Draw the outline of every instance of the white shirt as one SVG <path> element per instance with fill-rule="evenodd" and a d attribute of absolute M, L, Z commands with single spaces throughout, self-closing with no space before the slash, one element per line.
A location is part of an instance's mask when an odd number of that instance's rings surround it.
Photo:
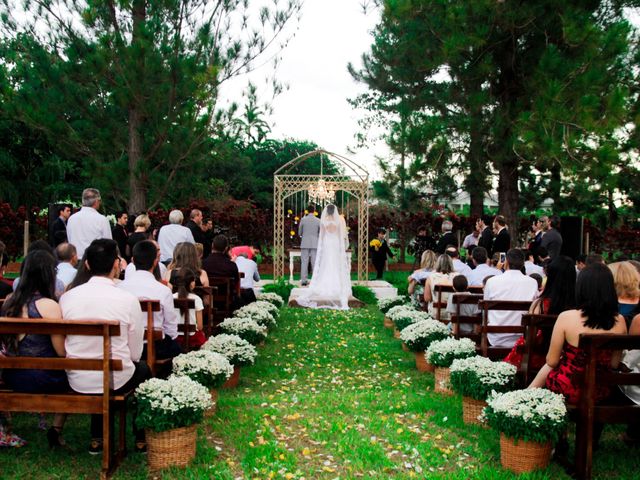
<path fill-rule="evenodd" d="M 135 368 L 133 362 L 139 361 L 143 347 L 144 325 L 138 299 L 129 293 L 118 289 L 112 279 L 104 277 L 92 277 L 88 282 L 70 290 L 61 297 L 60 302 L 63 317 L 67 320 L 88 319 L 120 320 L 120 336 L 111 337 L 111 359 L 122 360 L 123 370 L 112 372 L 111 387 L 118 390 L 133 376 Z M 103 347 L 103 338 L 97 336 L 67 335 L 65 340 L 66 358 L 79 358 L 102 359 Z M 103 393 L 102 371 L 81 371 L 69 370 L 67 374 L 70 386 L 76 391 L 82 393 Z"/>
<path fill-rule="evenodd" d="M 124 279 L 127 280 L 127 279 L 131 277 L 129 276 L 137 270 L 134 263 L 132 262 L 127 265 L 125 272 Z M 162 263 L 157 264 L 159 267 L 161 278 L 165 279 L 167 271 L 167 266 Z"/>
<path fill-rule="evenodd" d="M 61 281 L 65 288 L 73 281 L 77 273 L 76 267 L 75 269 L 70 263 L 66 262 L 62 262 L 57 265 L 57 279 Z"/>
<path fill-rule="evenodd" d="M 468 282 L 469 286 L 482 286 L 484 278 L 488 276 L 497 276 L 502 275 L 502 271 L 487 264 L 480 264 L 467 275 Z"/>
<path fill-rule="evenodd" d="M 200 297 L 190 292 L 187 297 L 189 299 L 194 300 L 195 309 L 189 309 L 189 317 L 190 325 L 197 326 L 196 316 L 196 312 L 201 311 L 204 309 L 203 301 Z M 178 323 L 182 326 L 185 322 L 179 308 L 174 308 L 175 313 L 178 319 Z M 174 299 L 178 299 L 178 295 L 177 291 L 173 296 Z M 195 334 L 195 332 L 190 332 L 190 336 Z"/>
<path fill-rule="evenodd" d="M 164 262 L 173 258 L 173 252 L 177 244 L 183 242 L 187 242 L 195 244 L 195 241 L 192 233 L 190 229 L 181 225 L 175 224 L 169 224 L 162 227 L 161 228 L 158 234 L 158 242 L 160 247 L 161 255 L 160 261 Z"/>
<path fill-rule="evenodd" d="M 452 260 L 454 271 L 458 273 L 463 275 L 468 278 L 469 274 L 473 271 L 472 270 L 467 264 L 456 258 L 452 259 Z"/>
<path fill-rule="evenodd" d="M 244 277 L 240 279 L 240 289 L 253 289 L 254 285 L 254 281 L 259 283 L 260 278 L 257 265 L 255 261 L 246 258 L 242 256 L 238 256 L 235 260 L 239 272 L 244 272 Z"/>
<path fill-rule="evenodd" d="M 532 262 L 528 261 L 525 261 L 525 267 L 526 275 L 531 275 L 532 273 L 536 273 L 542 276 L 543 277 L 545 277 L 544 271 L 543 267 L 537 265 Z"/>
<path fill-rule="evenodd" d="M 479 236 L 474 236 L 472 232 L 471 234 L 467 235 L 464 240 L 462 246 L 462 248 L 468 248 L 471 246 L 477 246 L 478 244 L 478 240 Z"/>
<path fill-rule="evenodd" d="M 536 297 L 539 288 L 536 280 L 523 274 L 517 270 L 507 270 L 502 275 L 494 277 L 488 280 L 484 288 L 484 300 L 492 300 L 533 301 Z M 522 313 L 526 313 L 526 311 L 489 311 L 488 325 L 521 325 L 521 321 Z M 492 346 L 501 347 L 512 347 L 520 336 L 519 334 L 502 333 L 504 334 L 488 334 L 488 341 Z"/>
<path fill-rule="evenodd" d="M 160 300 L 160 311 L 154 313 L 154 328 L 163 331 L 163 333 L 174 340 L 178 335 L 178 319 L 174 309 L 172 292 L 167 286 L 156 280 L 151 272 L 142 270 L 137 270 L 130 274 L 128 278 L 118 284 L 118 288 L 129 292 L 136 296 L 139 300 Z"/>
<path fill-rule="evenodd" d="M 414 272 L 410 275 L 410 278 L 416 282 L 419 283 L 429 277 L 429 275 L 433 272 L 430 270 L 425 269 L 421 269 Z"/>
<path fill-rule="evenodd" d="M 103 238 L 112 239 L 112 235 L 109 221 L 102 215 L 93 208 L 84 206 L 81 210 L 71 216 L 67 223 L 67 234 L 68 242 L 72 244 L 76 247 L 78 258 L 82 258 L 86 249 L 93 240 Z"/>

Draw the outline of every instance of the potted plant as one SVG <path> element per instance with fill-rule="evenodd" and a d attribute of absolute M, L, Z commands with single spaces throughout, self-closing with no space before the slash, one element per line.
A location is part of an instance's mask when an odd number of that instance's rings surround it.
<path fill-rule="evenodd" d="M 214 414 L 217 401 L 217 389 L 225 383 L 231 376 L 233 372 L 233 367 L 227 358 L 223 355 L 209 350 L 202 349 L 179 355 L 173 359 L 172 366 L 172 370 L 175 375 L 182 376 L 186 376 L 208 388 L 211 396 L 212 406 L 208 411 L 209 414 Z"/>
<path fill-rule="evenodd" d="M 476 355 L 476 347 L 474 342 L 467 338 L 460 339 L 446 338 L 446 339 L 435 341 L 430 344 L 426 351 L 426 356 L 428 363 L 434 365 L 435 369 L 435 391 L 448 394 L 452 394 L 450 383 L 450 366 L 454 360 L 468 358 Z"/>
<path fill-rule="evenodd" d="M 196 424 L 202 421 L 204 412 L 211 406 L 211 397 L 207 388 L 188 377 L 171 375 L 167 380 L 152 378 L 139 385 L 135 392 L 137 403 L 136 426 L 145 430 L 149 468 L 154 471 L 171 466 L 185 466 L 195 457 L 196 439 Z"/>
<path fill-rule="evenodd" d="M 426 361 L 425 352 L 432 342 L 449 337 L 450 333 L 448 327 L 441 322 L 430 318 L 410 325 L 403 329 L 400 334 L 400 338 L 406 345 L 410 351 L 414 352 L 416 364 L 416 368 L 420 371 L 433 371 L 433 367 Z"/>
<path fill-rule="evenodd" d="M 483 415 L 489 425 L 500 433 L 501 462 L 503 467 L 519 474 L 548 466 L 551 455 L 552 447 L 564 430 L 567 422 L 567 411 L 563 396 L 542 388 L 533 388 L 503 393 L 494 393 L 489 396 Z"/>
<path fill-rule="evenodd" d="M 450 381 L 454 391 L 463 396 L 463 419 L 466 424 L 480 424 L 479 416 L 486 405 L 486 399 L 491 391 L 504 392 L 511 389 L 515 379 L 516 366 L 501 361 L 495 362 L 485 357 L 476 356 L 463 359 L 457 359 L 452 362 L 450 369 Z"/>
<path fill-rule="evenodd" d="M 281 308 L 284 304 L 284 300 L 281 296 L 276 293 L 272 292 L 261 292 L 256 297 L 258 301 L 266 301 L 271 303 L 277 307 L 277 308 Z"/>
<path fill-rule="evenodd" d="M 219 326 L 224 333 L 234 334 L 239 336 L 253 345 L 256 345 L 264 341 L 267 335 L 267 327 L 261 325 L 252 319 L 247 317 L 234 317 L 232 318 L 228 318 L 219 324 Z"/>
<path fill-rule="evenodd" d="M 254 302 L 242 307 L 234 312 L 234 317 L 245 318 L 250 318 L 260 325 L 267 327 L 269 329 L 276 326 L 276 321 L 279 311 L 274 305 L 268 302 Z"/>
<path fill-rule="evenodd" d="M 400 338 L 400 332 L 407 327 L 412 324 L 416 323 L 420 321 L 429 320 L 433 318 L 426 312 L 415 310 L 408 310 L 402 310 L 397 313 L 393 315 L 392 320 L 395 326 L 394 335 L 395 338 Z"/>
<path fill-rule="evenodd" d="M 391 308 L 398 306 L 406 306 L 408 302 L 406 298 L 402 296 L 397 296 L 383 299 L 381 299 L 378 303 L 379 308 L 384 315 L 385 313 L 384 322 L 384 326 L 387 328 L 393 328 L 393 324 L 387 314 Z"/>
<path fill-rule="evenodd" d="M 236 335 L 221 334 L 211 337 L 202 347 L 203 350 L 207 350 L 221 354 L 225 356 L 233 367 L 233 372 L 231 376 L 222 387 L 231 388 L 237 386 L 239 379 L 241 367 L 251 365 L 254 363 L 257 356 L 256 348 L 247 341 Z"/>
<path fill-rule="evenodd" d="M 389 322 L 391 326 L 390 328 L 394 329 L 394 337 L 399 338 L 396 332 L 399 332 L 395 325 L 394 321 L 396 317 L 401 315 L 407 312 L 413 312 L 417 311 L 415 308 L 407 304 L 395 306 L 388 310 L 386 314 L 385 319 Z"/>

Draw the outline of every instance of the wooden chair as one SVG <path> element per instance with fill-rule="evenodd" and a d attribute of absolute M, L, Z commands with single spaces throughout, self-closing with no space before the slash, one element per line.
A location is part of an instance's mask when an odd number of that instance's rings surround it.
<path fill-rule="evenodd" d="M 181 315 L 183 319 L 183 323 L 178 325 L 178 331 L 184 336 L 183 350 L 187 352 L 191 351 L 190 338 L 191 333 L 197 332 L 196 325 L 191 323 L 190 314 L 190 310 L 195 309 L 195 303 L 194 299 L 184 298 L 182 299 L 174 299 L 174 308 L 179 309 Z"/>
<path fill-rule="evenodd" d="M 213 306 L 213 297 L 218 291 L 217 287 L 213 286 L 203 287 L 205 286 L 200 286 L 194 288 L 194 293 L 202 299 L 204 308 L 203 311 L 204 332 L 207 337 L 211 336 L 213 329 L 213 318 L 215 310 Z"/>
<path fill-rule="evenodd" d="M 452 284 L 438 284 L 434 286 L 435 296 L 433 300 L 433 307 L 436 312 L 436 320 L 442 321 L 443 323 L 448 324 L 450 320 L 442 320 L 442 310 L 446 310 L 447 302 L 443 300 L 443 294 L 446 293 L 452 294 L 457 292 L 454 289 Z M 484 293 L 482 287 L 475 287 L 469 287 L 468 290 L 469 293 L 478 294 Z"/>
<path fill-rule="evenodd" d="M 2 410 L 12 412 L 101 414 L 103 419 L 103 444 L 102 465 L 100 479 L 106 479 L 113 473 L 126 453 L 126 399 L 128 395 L 113 395 L 109 388 L 112 372 L 122 370 L 122 360 L 110 360 L 111 348 L 111 337 L 120 336 L 120 322 L 116 320 L 71 320 L 42 318 L 34 319 L 0 317 L 0 334 L 11 335 L 24 334 L 61 335 L 78 335 L 102 337 L 102 359 L 78 358 L 55 358 L 0 356 L 0 369 L 73 370 L 98 371 L 102 372 L 103 386 L 103 394 L 82 394 L 71 391 L 57 394 L 40 394 L 20 393 L 4 389 L 0 390 L 0 404 Z M 119 431 L 117 448 L 114 453 L 113 423 L 116 411 L 119 415 Z"/>
<path fill-rule="evenodd" d="M 616 351 L 640 349 L 640 335 L 590 334 L 580 334 L 579 348 L 584 352 L 587 363 L 584 374 L 580 379 L 582 391 L 579 404 L 570 412 L 572 417 L 576 422 L 576 429 L 575 466 L 578 480 L 590 480 L 592 472 L 594 424 L 626 424 L 640 422 L 640 405 L 633 404 L 625 405 L 606 400 L 601 403 L 596 403 L 596 387 L 609 387 L 613 393 L 622 385 L 640 385 L 640 373 L 628 373 L 620 371 L 602 371 L 598 367 L 597 360 L 603 350 Z"/>
<path fill-rule="evenodd" d="M 483 299 L 482 294 L 454 293 L 452 296 L 452 302 L 456 309 L 455 314 L 451 314 L 450 322 L 452 326 L 452 331 L 454 338 L 458 339 L 463 338 L 468 338 L 474 341 L 479 348 L 480 343 L 480 337 L 479 330 L 482 323 L 482 315 L 481 311 L 474 315 L 461 315 L 461 309 L 462 305 L 478 305 L 479 301 Z M 473 331 L 468 333 L 460 331 L 460 324 L 470 324 L 474 326 Z"/>
<path fill-rule="evenodd" d="M 516 312 L 520 311 L 524 313 L 528 312 L 532 302 L 528 301 L 492 300 L 480 300 L 478 304 L 482 312 L 482 320 L 480 346 L 480 354 L 491 359 L 502 359 L 511 351 L 511 347 L 490 347 L 488 340 L 488 334 L 502 334 L 507 333 L 524 335 L 524 328 L 521 324 L 513 325 L 489 325 L 489 312 L 504 311 L 511 311 Z"/>
<path fill-rule="evenodd" d="M 209 284 L 217 289 L 216 293 L 212 294 L 212 307 L 216 310 L 213 314 L 212 330 L 215 330 L 220 323 L 226 318 L 231 317 L 233 310 L 233 298 L 239 294 L 239 284 L 232 277 L 217 277 L 209 276 Z"/>
<path fill-rule="evenodd" d="M 540 357 L 545 358 L 548 351 L 552 332 L 558 315 L 535 314 L 527 313 L 522 315 L 522 325 L 525 331 L 524 335 L 525 343 L 522 349 L 522 360 L 518 374 L 521 386 L 525 389 L 536 376 L 540 368 L 535 364 L 533 360 Z"/>
<path fill-rule="evenodd" d="M 163 335 L 162 331 L 154 328 L 154 313 L 160 311 L 160 302 L 157 300 L 139 300 L 142 311 L 146 313 L 146 325 L 145 336 L 147 347 L 147 363 L 153 376 L 156 376 L 158 368 L 160 368 L 170 362 L 170 359 L 165 359 L 159 360 L 156 358 L 155 345 L 155 340 L 161 340 Z"/>

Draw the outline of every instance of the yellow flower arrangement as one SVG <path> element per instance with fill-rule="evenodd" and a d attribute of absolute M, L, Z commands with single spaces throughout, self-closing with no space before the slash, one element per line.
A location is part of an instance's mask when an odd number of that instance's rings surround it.
<path fill-rule="evenodd" d="M 373 239 L 372 241 L 371 239 L 370 246 L 373 247 L 377 252 L 382 245 L 382 243 L 377 239 Z"/>
<path fill-rule="evenodd" d="M 295 232 L 296 231 L 292 230 L 291 229 L 290 234 L 292 237 L 295 236 Z"/>
<path fill-rule="evenodd" d="M 318 212 L 316 211 L 312 212 L 315 214 L 313 215 L 317 217 L 318 216 Z"/>

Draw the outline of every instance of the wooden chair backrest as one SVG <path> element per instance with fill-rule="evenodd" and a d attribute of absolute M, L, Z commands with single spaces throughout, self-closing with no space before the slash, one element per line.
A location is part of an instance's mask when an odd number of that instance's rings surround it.
<path fill-rule="evenodd" d="M 215 330 L 218 324 L 222 322 L 226 318 L 231 316 L 233 308 L 233 304 L 234 292 L 238 289 L 239 285 L 236 280 L 230 277 L 217 277 L 209 276 L 209 285 L 217 287 L 217 293 L 212 294 L 212 305 L 215 309 L 213 315 L 212 330 Z"/>
<path fill-rule="evenodd" d="M 499 359 L 504 357 L 510 352 L 511 348 L 501 347 L 490 347 L 488 340 L 488 334 L 491 333 L 497 334 L 506 333 L 524 334 L 524 328 L 521 323 L 517 325 L 488 325 L 490 311 L 520 311 L 524 313 L 528 312 L 532 302 L 528 301 L 496 300 L 479 300 L 479 306 L 482 311 L 482 319 L 480 347 L 480 355 L 494 359 Z"/>
<path fill-rule="evenodd" d="M 182 323 L 178 325 L 178 331 L 182 333 L 184 337 L 184 349 L 186 352 L 190 351 L 190 334 L 196 331 L 196 324 L 191 323 L 190 314 L 190 310 L 195 309 L 195 300 L 187 298 L 181 299 L 174 299 L 174 308 L 178 309 L 182 318 Z"/>
<path fill-rule="evenodd" d="M 535 377 L 539 370 L 533 363 L 533 359 L 540 356 L 544 358 L 548 352 L 552 333 L 558 315 L 537 314 L 527 313 L 522 315 L 522 325 L 525 331 L 524 335 L 525 343 L 522 349 L 522 359 L 519 374 L 523 388 L 528 386 Z"/>
<path fill-rule="evenodd" d="M 479 309 L 478 314 L 470 316 L 461 314 L 461 305 L 478 305 L 479 301 L 483 299 L 482 294 L 462 293 L 454 293 L 452 296 L 452 302 L 456 308 L 456 313 L 451 315 L 450 320 L 452 327 L 452 331 L 454 338 L 471 338 L 479 347 L 480 341 L 480 335 L 477 331 L 482 323 L 482 313 Z M 460 330 L 460 324 L 469 324 L 474 325 L 474 331 L 470 333 L 462 332 Z"/>
<path fill-rule="evenodd" d="M 156 376 L 156 358 L 154 341 L 162 338 L 162 331 L 154 329 L 154 313 L 160 311 L 160 302 L 157 300 L 143 300 L 139 300 L 141 311 L 146 313 L 146 327 L 145 336 L 147 344 L 147 363 L 153 375 Z"/>
<path fill-rule="evenodd" d="M 217 287 L 213 286 L 198 286 L 194 289 L 194 293 L 202 299 L 204 308 L 202 313 L 203 313 L 204 330 L 206 337 L 211 336 L 213 329 L 213 318 L 215 309 L 213 305 L 213 297 L 218 291 Z"/>
<path fill-rule="evenodd" d="M 449 323 L 449 320 L 442 320 L 442 310 L 446 310 L 447 302 L 443 300 L 443 293 L 457 293 L 454 289 L 452 284 L 438 284 L 434 286 L 435 297 L 433 300 L 433 307 L 436 312 L 436 319 L 445 323 Z M 468 290 L 469 293 L 478 294 L 482 294 L 483 290 L 482 287 L 469 287 Z"/>

